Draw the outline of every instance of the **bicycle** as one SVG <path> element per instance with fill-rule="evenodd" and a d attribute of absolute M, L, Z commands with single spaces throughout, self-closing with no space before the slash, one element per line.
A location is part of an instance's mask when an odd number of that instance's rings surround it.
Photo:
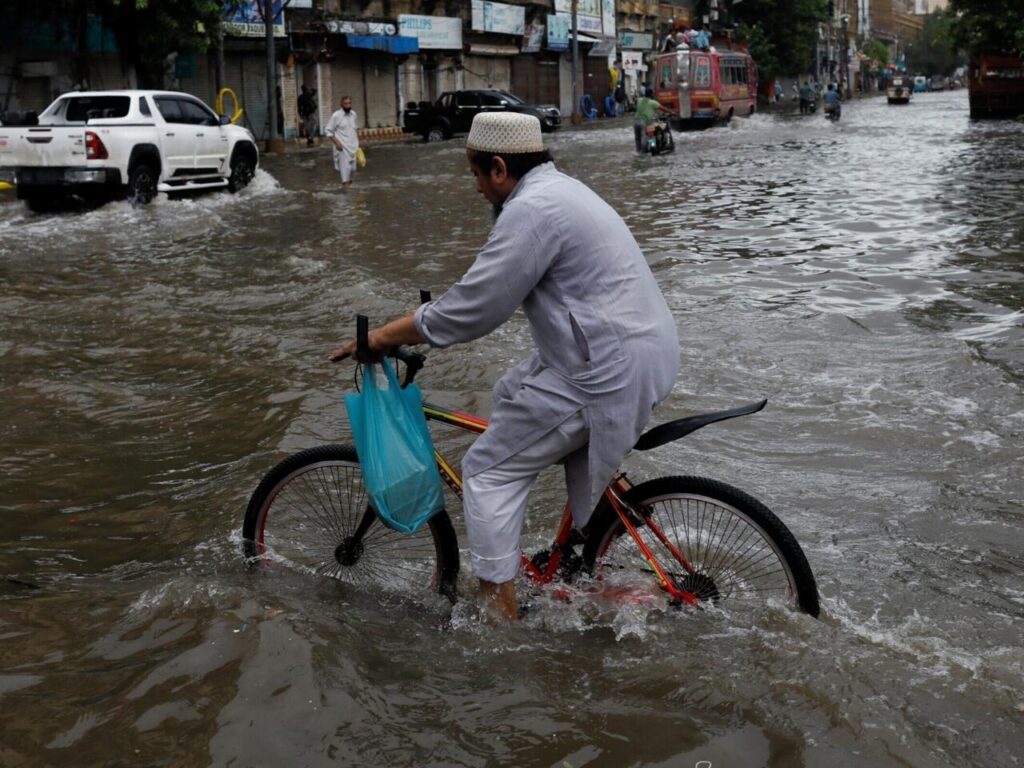
<path fill-rule="evenodd" d="M 558 580 L 570 584 L 589 576 L 607 596 L 627 598 L 636 591 L 635 574 L 643 574 L 642 590 L 654 582 L 672 605 L 759 605 L 774 597 L 793 602 L 803 613 L 818 616 L 819 598 L 812 570 L 795 537 L 778 517 L 756 498 L 723 482 L 695 476 L 668 476 L 634 484 L 621 469 L 609 484 L 585 529 L 575 529 L 566 504 L 550 547 L 531 556 L 522 553 L 522 571 L 533 584 L 546 585 Z M 280 560 L 353 584 L 387 584 L 403 593 L 430 590 L 456 602 L 459 555 L 457 536 L 446 508 L 441 510 L 413 535 L 391 529 L 374 513 L 361 482 L 358 458 L 352 446 L 333 444 L 307 449 L 286 458 L 267 473 L 249 500 L 243 527 L 243 552 L 250 563 Z M 759 412 L 766 406 L 767 399 L 744 406 L 682 418 L 653 427 L 641 436 L 634 448 L 643 452 L 673 442 L 709 424 Z M 428 420 L 480 435 L 487 427 L 487 420 L 424 401 L 423 410 Z M 402 346 L 389 353 L 407 366 L 402 386 L 408 386 L 425 363 L 424 356 Z M 444 483 L 462 501 L 462 481 L 452 464 L 435 449 L 438 470 Z M 366 318 L 360 318 L 360 336 L 365 339 Z"/>

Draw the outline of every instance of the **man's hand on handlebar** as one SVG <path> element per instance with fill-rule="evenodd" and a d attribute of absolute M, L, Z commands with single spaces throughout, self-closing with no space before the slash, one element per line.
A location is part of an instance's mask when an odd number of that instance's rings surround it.
<path fill-rule="evenodd" d="M 359 362 L 373 362 L 388 354 L 392 348 L 406 344 L 416 344 L 425 342 L 424 338 L 420 335 L 415 325 L 413 314 L 405 316 L 370 331 L 367 335 L 367 346 L 369 354 L 358 351 L 358 340 L 354 339 L 332 351 L 327 359 L 333 362 L 338 362 L 353 356 Z"/>
<path fill-rule="evenodd" d="M 328 359 L 332 362 L 339 362 L 351 357 L 358 362 L 364 363 L 377 362 L 391 349 L 391 345 L 383 345 L 379 344 L 380 334 L 380 329 L 376 329 L 368 333 L 369 358 L 365 359 L 357 351 L 358 344 L 355 338 L 331 352 Z"/>

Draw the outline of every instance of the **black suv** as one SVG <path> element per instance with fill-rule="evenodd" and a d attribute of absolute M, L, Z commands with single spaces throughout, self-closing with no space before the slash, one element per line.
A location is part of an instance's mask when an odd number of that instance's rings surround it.
<path fill-rule="evenodd" d="M 506 111 L 533 115 L 540 120 L 542 132 L 552 132 L 560 126 L 561 114 L 555 105 L 533 105 L 504 90 L 484 89 L 444 92 L 433 105 L 428 102 L 409 102 L 403 116 L 403 130 L 408 133 L 421 134 L 426 141 L 438 141 L 450 138 L 454 135 L 468 133 L 473 119 L 480 112 Z"/>

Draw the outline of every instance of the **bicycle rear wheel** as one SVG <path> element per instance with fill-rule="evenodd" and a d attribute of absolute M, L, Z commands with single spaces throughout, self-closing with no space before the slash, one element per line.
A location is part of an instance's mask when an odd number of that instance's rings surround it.
<path fill-rule="evenodd" d="M 774 598 L 792 601 L 803 611 L 815 617 L 819 615 L 819 600 L 815 581 L 805 555 L 791 532 L 766 506 L 744 492 L 720 482 L 700 477 L 668 477 L 648 481 L 631 488 L 624 498 L 640 517 L 632 521 L 646 544 L 678 588 L 725 607 L 757 607 Z M 633 571 L 653 575 L 653 570 L 611 506 L 603 503 L 590 523 L 583 551 L 584 566 L 601 579 Z M 686 569 L 676 553 L 691 566 Z"/>
<path fill-rule="evenodd" d="M 373 511 L 368 500 L 355 450 L 349 446 L 325 445 L 305 450 L 283 460 L 266 475 L 250 499 L 243 524 L 243 552 L 253 562 L 281 562 L 361 587 L 372 586 L 406 594 L 428 591 L 440 592 L 454 602 L 459 564 L 458 540 L 446 511 L 442 510 L 412 535 L 387 527 Z"/>

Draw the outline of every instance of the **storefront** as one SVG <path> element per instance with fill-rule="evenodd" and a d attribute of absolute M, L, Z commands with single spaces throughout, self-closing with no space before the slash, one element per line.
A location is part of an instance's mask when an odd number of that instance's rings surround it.
<path fill-rule="evenodd" d="M 544 52 L 521 54 L 511 59 L 511 90 L 514 94 L 531 103 L 560 105 L 560 56 L 556 53 Z"/>

